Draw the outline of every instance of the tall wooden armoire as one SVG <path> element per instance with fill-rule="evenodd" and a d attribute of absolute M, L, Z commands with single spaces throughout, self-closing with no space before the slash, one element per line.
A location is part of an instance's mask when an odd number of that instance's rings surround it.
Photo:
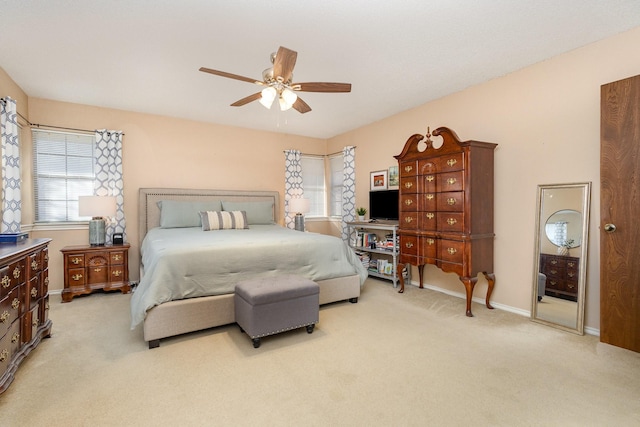
<path fill-rule="evenodd" d="M 489 301 L 495 282 L 493 271 L 493 256 L 494 150 L 497 144 L 477 141 L 460 141 L 455 132 L 443 126 L 433 131 L 433 136 L 442 136 L 443 144 L 435 149 L 429 138 L 418 134 L 411 136 L 407 141 L 401 154 L 395 156 L 399 163 L 400 184 L 399 213 L 400 254 L 397 271 L 402 271 L 406 264 L 417 265 L 421 289 L 423 285 L 424 264 L 434 264 L 443 271 L 457 274 L 466 288 L 466 315 L 472 317 L 471 300 L 478 273 L 482 272 L 489 283 L 486 297 L 486 307 L 493 308 Z M 404 278 L 400 275 L 400 293 L 404 292 Z"/>

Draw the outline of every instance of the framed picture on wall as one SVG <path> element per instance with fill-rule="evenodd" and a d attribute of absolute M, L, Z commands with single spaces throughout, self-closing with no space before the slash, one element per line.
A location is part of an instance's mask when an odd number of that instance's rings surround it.
<path fill-rule="evenodd" d="M 391 166 L 390 168 L 389 166 L 388 185 L 388 189 L 399 189 L 399 171 L 398 166 Z"/>
<path fill-rule="evenodd" d="M 380 171 L 375 171 L 370 173 L 370 191 L 386 190 L 388 186 L 388 170 L 382 170 Z"/>

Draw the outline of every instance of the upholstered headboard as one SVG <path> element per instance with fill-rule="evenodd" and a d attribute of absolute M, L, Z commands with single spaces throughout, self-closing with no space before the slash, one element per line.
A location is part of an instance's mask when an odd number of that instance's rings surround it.
<path fill-rule="evenodd" d="M 230 190 L 189 189 L 167 188 L 140 188 L 139 193 L 139 244 L 141 245 L 144 238 L 149 230 L 160 225 L 160 209 L 157 202 L 165 200 L 180 201 L 192 201 L 205 202 L 211 200 L 222 200 L 232 202 L 273 202 L 273 220 L 276 224 L 279 219 L 279 193 L 276 191 L 252 191 Z"/>

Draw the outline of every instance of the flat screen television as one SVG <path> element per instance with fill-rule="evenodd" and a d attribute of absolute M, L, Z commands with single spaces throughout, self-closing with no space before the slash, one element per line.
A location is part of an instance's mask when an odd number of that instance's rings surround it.
<path fill-rule="evenodd" d="M 393 220 L 397 221 L 399 218 L 399 190 L 384 190 L 382 191 L 370 191 L 369 200 L 369 218 L 372 220 Z"/>

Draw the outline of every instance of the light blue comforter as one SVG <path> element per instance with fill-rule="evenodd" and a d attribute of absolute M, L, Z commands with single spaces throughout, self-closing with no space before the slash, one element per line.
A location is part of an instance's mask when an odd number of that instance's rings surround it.
<path fill-rule="evenodd" d="M 340 238 L 315 233 L 301 232 L 274 225 L 251 225 L 250 229 L 203 231 L 199 227 L 166 229 L 156 228 L 150 230 L 144 239 L 141 249 L 144 274 L 131 299 L 132 329 L 144 320 L 147 310 L 159 304 L 173 300 L 195 297 L 233 293 L 237 282 L 260 275 L 296 274 L 315 281 L 358 274 L 362 286 L 367 276 L 367 272 L 354 252 Z"/>

